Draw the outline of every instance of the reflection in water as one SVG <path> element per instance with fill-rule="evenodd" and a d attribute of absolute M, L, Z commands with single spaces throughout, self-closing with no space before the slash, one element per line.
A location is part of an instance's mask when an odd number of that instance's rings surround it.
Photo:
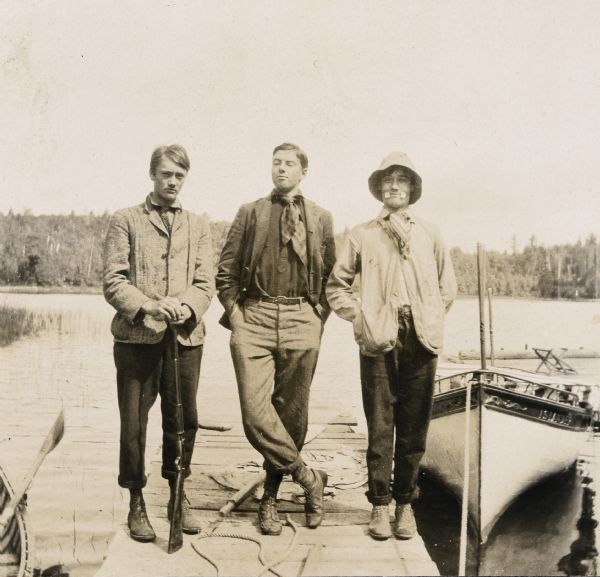
<path fill-rule="evenodd" d="M 424 542 L 431 559 L 435 562 L 441 575 L 457 575 L 459 563 L 460 531 L 460 522 L 461 508 L 459 503 L 451 493 L 440 483 L 427 473 L 421 472 L 419 480 L 420 497 L 414 504 L 415 515 L 417 520 L 418 530 Z M 471 575 L 476 574 L 476 553 L 474 549 L 474 540 L 470 538 L 467 553 L 467 574 Z"/>
<path fill-rule="evenodd" d="M 585 475 L 580 467 L 574 466 L 567 471 L 554 476 L 534 486 L 520 496 L 502 516 L 495 526 L 486 544 L 482 546 L 478 558 L 474 536 L 471 531 L 468 553 L 467 575 L 540 575 L 595 574 L 595 556 L 594 529 L 597 523 L 593 518 L 593 490 L 587 485 L 592 480 Z M 429 554 L 437 565 L 441 575 L 457 575 L 458 569 L 460 526 L 460 506 L 453 496 L 428 475 L 422 474 L 420 479 L 421 497 L 415 505 L 415 509 L 419 531 L 425 542 Z"/>
<path fill-rule="evenodd" d="M 595 492 L 591 487 L 592 478 L 587 475 L 582 478 L 583 491 L 581 515 L 577 523 L 577 527 L 579 534 L 577 539 L 571 544 L 570 553 L 564 556 L 559 562 L 558 567 L 568 575 L 597 575 L 597 562 L 598 552 L 596 548 L 595 537 L 595 530 L 599 523 L 595 518 L 594 504 Z"/>

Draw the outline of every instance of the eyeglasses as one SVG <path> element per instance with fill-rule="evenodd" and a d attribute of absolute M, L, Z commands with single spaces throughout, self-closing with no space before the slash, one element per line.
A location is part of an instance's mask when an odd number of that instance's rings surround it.
<path fill-rule="evenodd" d="M 406 184 L 410 184 L 411 180 L 408 176 L 404 175 L 387 175 L 380 180 L 383 185 L 391 186 L 395 183 L 399 185 Z"/>

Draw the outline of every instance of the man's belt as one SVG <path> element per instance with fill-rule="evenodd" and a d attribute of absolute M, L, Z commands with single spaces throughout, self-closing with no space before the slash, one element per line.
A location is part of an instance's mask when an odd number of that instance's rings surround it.
<path fill-rule="evenodd" d="M 255 298 L 258 300 L 269 303 L 292 305 L 300 304 L 307 301 L 307 297 L 292 297 L 278 296 L 274 297 L 268 296 L 261 296 L 257 297 L 248 297 L 251 298 Z"/>

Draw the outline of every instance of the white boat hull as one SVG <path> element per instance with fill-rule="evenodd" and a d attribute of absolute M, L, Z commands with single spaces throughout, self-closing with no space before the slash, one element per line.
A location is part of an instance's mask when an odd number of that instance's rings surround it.
<path fill-rule="evenodd" d="M 581 424 L 580 407 L 570 407 L 571 416 L 560 412 L 556 403 L 538 407 L 541 401 L 503 397 L 495 389 L 474 387 L 474 397 L 470 414 L 469 470 L 469 514 L 479 531 L 480 541 L 485 542 L 497 519 L 524 490 L 548 476 L 566 469 L 576 461 L 590 433 Z M 427 449 L 422 462 L 423 467 L 442 480 L 458 498 L 462 500 L 466 414 L 464 408 L 465 390 L 448 394 L 442 411 L 432 417 L 427 443 Z M 477 400 L 480 394 L 483 400 Z"/>

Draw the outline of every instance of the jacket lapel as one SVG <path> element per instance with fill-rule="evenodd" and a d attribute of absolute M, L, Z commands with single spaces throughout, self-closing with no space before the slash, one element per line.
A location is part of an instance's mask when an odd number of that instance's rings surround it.
<path fill-rule="evenodd" d="M 172 227 L 171 234 L 173 234 L 179 230 L 183 224 L 184 218 L 183 214 L 181 210 L 175 210 L 173 216 L 173 222 Z"/>
<path fill-rule="evenodd" d="M 271 201 L 270 196 L 258 201 L 255 207 L 256 229 L 255 237 L 252 249 L 251 260 L 249 270 L 253 271 L 257 260 L 264 249 L 268 231 L 271 209 Z"/>
<path fill-rule="evenodd" d="M 318 220 L 317 209 L 317 205 L 310 200 L 305 198 L 304 201 L 306 222 L 305 224 L 306 228 L 307 256 L 307 266 L 310 273 L 313 260 L 314 238 L 315 229 Z"/>
<path fill-rule="evenodd" d="M 157 210 L 153 210 L 149 211 L 146 209 L 148 213 L 148 217 L 150 222 L 158 229 L 168 236 L 168 232 Z"/>

